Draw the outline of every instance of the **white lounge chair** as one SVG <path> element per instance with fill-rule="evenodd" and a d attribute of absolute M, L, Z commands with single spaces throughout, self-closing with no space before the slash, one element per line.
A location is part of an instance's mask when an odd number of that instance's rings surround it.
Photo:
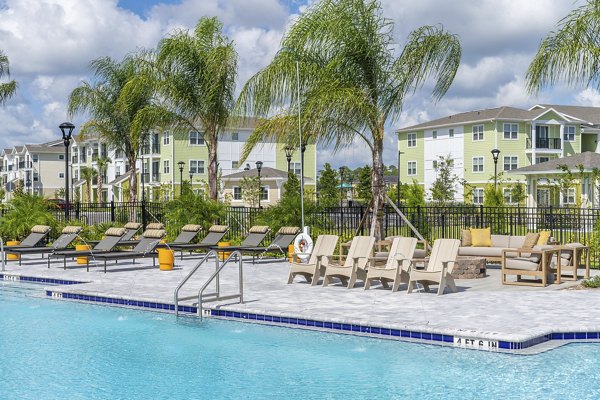
<path fill-rule="evenodd" d="M 387 261 L 385 266 L 375 266 L 375 259 L 370 259 L 365 284 L 365 290 L 369 289 L 372 281 L 379 280 L 384 288 L 388 288 L 388 283 L 392 281 L 392 292 L 396 292 L 399 289 L 400 283 L 408 283 L 409 279 L 409 271 L 412 259 L 413 259 L 418 239 L 409 237 L 395 237 L 392 241 Z"/>
<path fill-rule="evenodd" d="M 319 235 L 313 248 L 313 250 L 307 263 L 291 262 L 288 280 L 288 284 L 291 284 L 296 276 L 300 275 L 304 277 L 307 282 L 311 282 L 311 286 L 315 286 L 324 274 L 325 270 L 324 264 L 328 263 L 335 250 L 339 237 L 336 235 Z"/>
<path fill-rule="evenodd" d="M 451 274 L 458 255 L 458 251 L 460 244 L 460 240 L 454 239 L 436 239 L 429 260 L 424 270 L 417 270 L 411 267 L 407 293 L 411 293 L 419 281 L 428 292 L 430 284 L 439 284 L 437 295 L 444 294 L 445 287 L 449 287 L 452 292 L 456 292 L 457 290 L 454 280 Z"/>
<path fill-rule="evenodd" d="M 347 284 L 347 288 L 353 288 L 357 278 L 364 281 L 367 277 L 366 266 L 369 258 L 372 254 L 373 247 L 375 242 L 375 238 L 368 236 L 356 236 L 352 241 L 351 245 L 343 266 L 333 265 L 329 260 L 325 268 L 323 283 L 324 288 L 329 285 L 334 277 L 340 279 L 343 284 Z"/>

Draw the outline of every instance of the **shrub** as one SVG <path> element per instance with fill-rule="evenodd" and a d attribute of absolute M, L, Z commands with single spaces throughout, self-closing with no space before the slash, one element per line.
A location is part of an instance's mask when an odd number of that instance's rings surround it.
<path fill-rule="evenodd" d="M 581 285 L 587 288 L 600 288 L 600 275 L 586 280 L 584 280 Z"/>
<path fill-rule="evenodd" d="M 27 236 L 34 225 L 46 225 L 50 226 L 55 230 L 58 225 L 57 221 L 50 211 L 51 207 L 57 207 L 48 202 L 41 196 L 24 193 L 11 199 L 7 205 L 7 210 L 4 216 L 0 221 L 0 232 L 5 239 L 11 239 L 20 240 Z"/>
<path fill-rule="evenodd" d="M 225 207 L 219 202 L 206 199 L 202 193 L 197 194 L 188 188 L 184 188 L 182 195 L 175 199 L 168 202 L 166 206 L 165 219 L 170 222 L 167 230 L 169 233 L 168 240 L 172 240 L 178 233 L 183 226 L 187 224 L 200 224 L 206 231 L 213 224 L 225 216 Z"/>

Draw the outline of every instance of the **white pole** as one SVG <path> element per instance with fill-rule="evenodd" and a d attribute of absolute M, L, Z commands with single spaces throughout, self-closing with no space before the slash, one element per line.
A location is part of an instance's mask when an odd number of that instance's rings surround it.
<path fill-rule="evenodd" d="M 302 229 L 305 234 L 305 230 L 304 215 L 304 159 L 303 142 L 301 126 L 301 115 L 300 100 L 299 63 L 298 58 L 296 54 L 297 95 L 298 117 L 298 123 L 300 146 L 300 150 L 301 156 L 300 160 L 301 166 L 301 193 L 300 191 L 301 199 L 301 217 Z"/>

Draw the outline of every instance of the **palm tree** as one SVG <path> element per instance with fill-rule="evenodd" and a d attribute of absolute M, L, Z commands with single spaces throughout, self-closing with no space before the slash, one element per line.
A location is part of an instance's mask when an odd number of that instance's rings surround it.
<path fill-rule="evenodd" d="M 9 98 L 13 96 L 16 91 L 17 85 L 16 81 L 12 80 L 5 83 L 0 83 L 0 104 L 4 104 Z M 0 79 L 5 75 L 10 77 L 9 62 L 8 57 L 0 50 Z"/>
<path fill-rule="evenodd" d="M 170 112 L 171 123 L 175 124 L 182 131 L 191 131 L 204 132 L 204 139 L 208 152 L 208 178 L 210 199 L 216 200 L 218 196 L 217 146 L 220 134 L 224 131 L 234 104 L 235 81 L 237 74 L 237 54 L 232 43 L 222 32 L 222 24 L 215 18 L 202 17 L 198 22 L 193 32 L 180 31 L 160 42 L 157 50 L 156 61 L 160 77 L 158 85 L 166 110 Z"/>
<path fill-rule="evenodd" d="M 102 195 L 103 189 L 103 176 L 106 171 L 108 164 L 112 162 L 110 158 L 103 156 L 96 160 L 98 172 L 97 185 L 97 195 L 98 201 L 101 205 L 103 203 L 103 199 Z"/>
<path fill-rule="evenodd" d="M 92 202 L 93 198 L 92 185 L 93 178 L 96 176 L 97 172 L 94 168 L 85 166 L 83 166 L 80 170 L 80 178 L 84 180 L 86 184 L 87 194 L 87 203 Z"/>
<path fill-rule="evenodd" d="M 140 55 L 129 55 L 120 63 L 108 57 L 99 58 L 91 62 L 91 66 L 97 81 L 93 84 L 85 82 L 70 93 L 68 109 L 71 116 L 80 112 L 88 112 L 92 118 L 81 127 L 80 135 L 84 138 L 89 135 L 101 137 L 110 147 L 123 151 L 131 169 L 129 180 L 131 202 L 137 200 L 137 181 L 136 164 L 143 138 L 155 127 L 161 122 L 157 115 L 161 115 L 160 110 L 156 108 L 154 102 L 155 94 L 154 87 L 149 83 L 142 85 L 128 85 L 139 73 L 138 67 Z"/>
<path fill-rule="evenodd" d="M 552 85 L 562 80 L 570 84 L 581 83 L 587 85 L 592 84 L 600 89 L 600 36 L 599 32 L 600 24 L 600 0 L 588 0 L 586 4 L 574 10 L 559 22 L 558 30 L 549 34 L 541 43 L 537 52 L 527 71 L 526 78 L 528 91 L 533 94 L 548 85 Z"/>
<path fill-rule="evenodd" d="M 280 50 L 270 64 L 251 78 L 242 89 L 236 109 L 240 115 L 270 117 L 260 122 L 244 148 L 243 158 L 247 157 L 253 147 L 269 137 L 298 145 L 298 115 L 296 85 L 300 84 L 301 121 L 302 131 L 308 141 L 332 144 L 337 149 L 352 145 L 355 139 L 362 141 L 371 152 L 372 160 L 371 186 L 373 219 L 371 225 L 371 235 L 382 237 L 382 210 L 385 198 L 384 169 L 382 157 L 385 125 L 398 119 L 406 98 L 427 80 L 434 81 L 433 97 L 438 100 L 448 91 L 459 65 L 461 56 L 461 47 L 457 37 L 447 32 L 441 26 L 424 26 L 413 31 L 400 55 L 396 56 L 392 33 L 393 23 L 385 18 L 378 2 L 374 0 L 323 0 L 314 4 L 300 16 L 283 38 Z M 297 80 L 296 69 L 297 64 L 300 71 Z"/>

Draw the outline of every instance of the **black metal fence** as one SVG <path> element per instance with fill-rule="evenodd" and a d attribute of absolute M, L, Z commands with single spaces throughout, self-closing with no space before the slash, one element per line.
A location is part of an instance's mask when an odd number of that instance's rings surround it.
<path fill-rule="evenodd" d="M 595 228 L 600 231 L 600 209 L 543 207 L 534 208 L 520 207 L 489 207 L 465 205 L 444 206 L 399 207 L 407 218 L 427 240 L 432 241 L 438 238 L 460 238 L 462 229 L 473 227 L 490 227 L 493 234 L 525 235 L 527 232 L 547 229 L 552 231 L 552 236 L 561 243 L 580 242 L 590 246 L 593 260 L 600 261 L 600 246 Z M 105 204 L 93 203 L 80 203 L 72 205 L 71 216 L 89 224 L 112 223 L 123 223 L 133 220 L 145 224 L 156 221 L 164 223 L 168 230 L 173 230 L 172 224 L 165 218 L 166 204 L 155 202 L 119 203 L 110 202 Z M 357 234 L 364 235 L 369 233 L 372 215 L 365 206 L 358 205 L 353 207 L 337 207 L 325 209 L 305 216 L 306 222 L 312 229 L 314 234 L 331 233 L 339 235 L 344 241 Z M 244 236 L 255 221 L 260 212 L 257 208 L 228 207 L 224 217 L 219 223 L 229 225 L 229 238 Z M 383 228 L 386 236 L 399 235 L 415 236 L 409 227 L 391 207 L 385 207 L 383 215 Z M 56 217 L 64 221 L 64 210 L 55 210 Z"/>

